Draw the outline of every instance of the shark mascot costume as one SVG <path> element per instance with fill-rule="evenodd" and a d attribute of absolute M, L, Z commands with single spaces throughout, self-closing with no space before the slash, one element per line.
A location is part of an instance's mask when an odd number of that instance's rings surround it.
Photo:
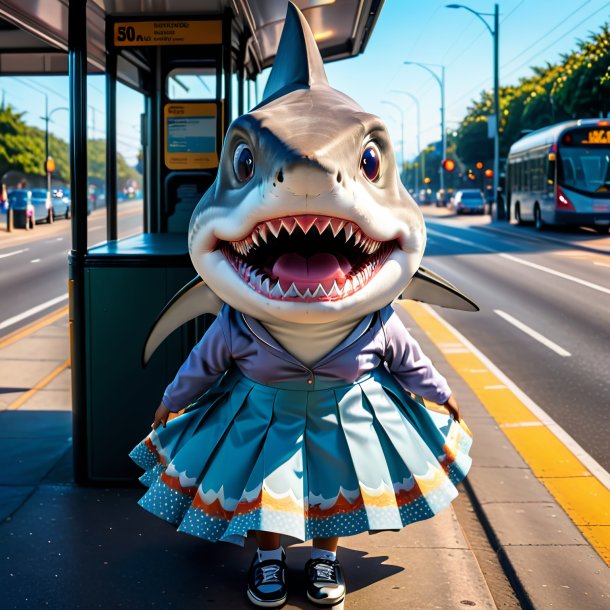
<path fill-rule="evenodd" d="M 457 496 L 456 485 L 469 471 L 471 437 L 456 408 L 443 413 L 425 408 L 409 392 L 451 407 L 450 389 L 390 307 L 400 296 L 473 311 L 477 307 L 449 283 L 420 267 L 426 236 L 422 214 L 400 182 L 389 135 L 382 121 L 327 84 L 321 57 L 308 24 L 295 6 L 290 4 L 277 56 L 260 105 L 233 122 L 225 138 L 217 178 L 195 209 L 189 228 L 189 250 L 198 277 L 174 298 L 157 321 L 145 348 L 145 361 L 172 330 L 197 315 L 211 311 L 218 316 L 168 386 L 151 432 L 129 455 L 145 471 L 140 480 L 149 488 L 138 504 L 187 533 L 209 540 L 243 544 L 249 531 L 280 533 L 305 541 L 351 535 L 365 531 L 396 530 L 439 513 Z M 269 559 L 255 556 L 247 594 L 257 606 L 277 607 L 286 601 L 283 553 Z M 310 564 L 308 594 L 313 602 L 330 605 L 341 602 L 346 591 L 333 552 Z M 166 424 L 168 413 L 186 411 Z"/>

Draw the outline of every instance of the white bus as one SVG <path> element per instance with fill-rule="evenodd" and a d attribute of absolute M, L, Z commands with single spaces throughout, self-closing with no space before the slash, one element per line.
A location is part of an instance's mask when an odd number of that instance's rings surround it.
<path fill-rule="evenodd" d="M 513 217 L 519 225 L 530 220 L 539 231 L 546 225 L 557 225 L 590 226 L 602 234 L 608 232 L 610 225 L 610 120 L 600 119 L 583 119 L 563 122 L 528 134 L 512 145 L 507 160 L 507 202 Z"/>

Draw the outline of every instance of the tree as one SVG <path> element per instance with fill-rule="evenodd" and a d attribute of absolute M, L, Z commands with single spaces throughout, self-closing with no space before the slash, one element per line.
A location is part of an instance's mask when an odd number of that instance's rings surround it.
<path fill-rule="evenodd" d="M 532 76 L 520 79 L 519 84 L 501 87 L 499 94 L 500 100 L 500 157 L 506 157 L 511 145 L 522 136 L 525 130 L 535 130 L 567 119 L 606 116 L 610 110 L 610 27 L 605 23 L 598 34 L 591 34 L 588 41 L 579 41 L 577 50 L 562 57 L 560 62 L 532 68 Z M 473 101 L 458 130 L 457 153 L 464 163 L 471 164 L 477 161 L 489 163 L 493 156 L 493 140 L 487 137 L 487 116 L 492 113 L 492 91 L 483 91 L 478 101 Z"/>

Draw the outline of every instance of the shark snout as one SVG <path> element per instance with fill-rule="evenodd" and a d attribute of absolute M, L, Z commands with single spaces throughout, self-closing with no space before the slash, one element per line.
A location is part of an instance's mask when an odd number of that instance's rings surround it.
<path fill-rule="evenodd" d="M 336 191 L 340 187 L 342 179 L 341 171 L 330 164 L 323 164 L 306 158 L 301 160 L 282 165 L 277 168 L 273 181 L 273 189 L 276 195 L 284 193 L 300 197 L 316 197 Z"/>

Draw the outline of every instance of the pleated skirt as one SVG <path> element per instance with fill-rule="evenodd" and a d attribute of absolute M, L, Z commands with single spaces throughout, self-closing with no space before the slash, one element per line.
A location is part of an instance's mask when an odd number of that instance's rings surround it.
<path fill-rule="evenodd" d="M 473 439 L 465 422 L 456 422 L 445 412 L 431 410 L 413 399 L 383 367 L 351 383 L 319 390 L 285 389 L 259 384 L 233 369 L 182 414 L 151 433 L 133 449 L 129 456 L 146 472 L 139 479 L 148 489 L 138 503 L 145 509 L 176 526 L 178 530 L 211 541 L 225 541 L 243 545 L 249 531 L 262 530 L 289 535 L 303 541 L 316 537 L 350 536 L 365 531 L 397 530 L 413 522 L 430 518 L 448 506 L 457 494 L 456 485 L 466 476 L 472 462 L 468 454 Z"/>

